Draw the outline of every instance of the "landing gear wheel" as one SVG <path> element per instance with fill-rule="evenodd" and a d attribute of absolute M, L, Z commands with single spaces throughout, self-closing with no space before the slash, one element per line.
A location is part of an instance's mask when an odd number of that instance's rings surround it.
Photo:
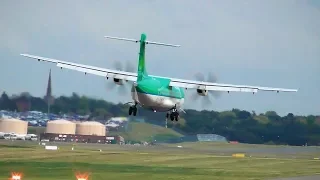
<path fill-rule="evenodd" d="M 176 114 L 174 118 L 176 122 L 177 121 L 179 120 L 179 114 Z"/>
<path fill-rule="evenodd" d="M 133 111 L 133 108 L 131 107 L 129 107 L 129 115 L 131 115 Z"/>
<path fill-rule="evenodd" d="M 135 107 L 133 107 L 133 116 L 136 116 L 137 112 L 137 108 Z"/>
<path fill-rule="evenodd" d="M 170 120 L 173 121 L 174 121 L 175 117 L 173 113 L 171 113 L 170 116 Z"/>
<path fill-rule="evenodd" d="M 176 120 L 174 121 L 178 121 L 179 119 L 179 113 L 176 108 L 175 106 L 172 110 L 173 111 L 171 111 L 166 114 L 166 118 L 167 120 L 170 115 L 170 120 L 172 121 Z"/>

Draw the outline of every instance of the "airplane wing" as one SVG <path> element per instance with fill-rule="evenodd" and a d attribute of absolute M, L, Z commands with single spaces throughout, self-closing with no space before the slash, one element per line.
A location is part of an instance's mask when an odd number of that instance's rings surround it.
<path fill-rule="evenodd" d="M 259 91 L 265 91 L 286 92 L 297 92 L 297 89 L 286 89 L 280 88 L 264 87 L 244 85 L 238 85 L 228 84 L 214 83 L 198 81 L 187 80 L 165 77 L 160 78 L 167 78 L 171 80 L 169 86 L 173 86 L 178 87 L 189 89 L 198 89 L 211 91 L 240 92 L 250 92 L 255 93 Z M 32 55 L 25 54 L 20 54 L 23 56 L 35 59 L 39 61 L 43 61 L 53 63 L 57 65 L 58 67 L 62 68 L 69 69 L 85 73 L 111 78 L 115 78 L 135 82 L 137 78 L 137 73 L 128 72 L 109 69 L 102 68 L 91 66 L 80 64 L 64 61 L 53 59 Z M 154 76 L 150 75 L 153 77 L 161 77 L 159 76 Z"/>
<path fill-rule="evenodd" d="M 239 85 L 227 84 L 215 83 L 196 81 L 177 79 L 171 78 L 170 86 L 174 86 L 189 89 L 191 88 L 196 89 L 206 90 L 210 91 L 210 90 L 214 91 L 237 92 L 250 92 L 255 93 L 259 91 L 266 91 L 285 92 L 297 92 L 297 90 L 295 89 L 285 89 L 281 88 L 263 87 L 255 86 L 243 85 Z"/>
<path fill-rule="evenodd" d="M 20 54 L 23 56 L 41 61 L 52 63 L 61 68 L 73 70 L 89 74 L 111 78 L 115 78 L 130 81 L 136 81 L 137 77 L 137 74 L 135 73 L 128 72 L 115 70 L 102 68 L 91 66 L 80 64 L 64 61 L 37 56 L 26 54 Z"/>

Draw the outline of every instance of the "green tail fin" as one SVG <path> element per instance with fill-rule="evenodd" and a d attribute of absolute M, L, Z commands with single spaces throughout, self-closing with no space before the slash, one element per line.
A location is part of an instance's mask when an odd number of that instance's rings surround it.
<path fill-rule="evenodd" d="M 144 77 L 148 76 L 146 69 L 145 62 L 145 48 L 146 42 L 145 44 L 146 39 L 146 35 L 145 34 L 141 34 L 140 43 L 139 57 L 138 68 L 138 81 L 143 79 Z"/>

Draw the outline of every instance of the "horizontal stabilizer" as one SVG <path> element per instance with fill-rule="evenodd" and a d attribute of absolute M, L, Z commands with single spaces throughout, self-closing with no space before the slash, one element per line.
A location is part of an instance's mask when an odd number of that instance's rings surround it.
<path fill-rule="evenodd" d="M 167 46 L 176 47 L 180 47 L 180 45 L 169 44 L 157 42 L 147 41 L 145 41 L 147 45 L 148 44 L 160 45 Z"/>
<path fill-rule="evenodd" d="M 141 40 L 127 38 L 124 38 L 109 36 L 104 36 L 105 38 L 119 40 L 128 41 L 137 43 L 143 41 Z M 147 44 L 160 45 L 165 46 L 176 47 L 180 47 L 180 45 L 168 44 L 166 43 L 156 42 L 144 40 L 145 43 Z"/>
<path fill-rule="evenodd" d="M 126 38 L 122 38 L 109 36 L 104 36 L 105 38 L 112 39 L 121 40 L 134 42 L 138 43 L 136 42 L 140 42 L 140 40 Z"/>

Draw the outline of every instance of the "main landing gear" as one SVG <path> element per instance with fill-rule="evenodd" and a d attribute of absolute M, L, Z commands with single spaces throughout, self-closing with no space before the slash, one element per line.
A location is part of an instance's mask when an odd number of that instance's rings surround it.
<path fill-rule="evenodd" d="M 129 107 L 129 115 L 131 115 L 136 116 L 137 112 L 137 103 L 135 103 L 135 104 Z"/>
<path fill-rule="evenodd" d="M 179 120 L 179 113 L 176 108 L 174 108 L 166 114 L 166 118 L 167 120 L 170 116 L 170 120 L 172 121 L 176 120 L 174 121 L 177 121 Z"/>

